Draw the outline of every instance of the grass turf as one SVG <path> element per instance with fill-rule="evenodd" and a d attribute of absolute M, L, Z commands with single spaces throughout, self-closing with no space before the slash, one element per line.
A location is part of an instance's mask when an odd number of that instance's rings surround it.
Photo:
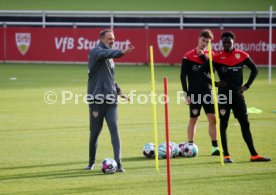
<path fill-rule="evenodd" d="M 95 171 L 89 171 L 81 170 L 87 165 L 89 131 L 87 105 L 83 103 L 82 98 L 76 98 L 81 103 L 75 104 L 73 100 L 62 104 L 61 99 L 62 91 L 71 91 L 76 94 L 85 94 L 87 85 L 87 67 L 82 65 L 0 64 L 0 157 L 0 180 L 1 194 L 66 194 L 75 193 L 108 194 L 166 194 L 166 160 L 160 160 L 160 172 L 155 172 L 155 164 L 153 159 L 145 159 L 142 155 L 143 144 L 153 141 L 152 108 L 150 104 L 138 105 L 136 99 L 133 104 L 119 105 L 119 123 L 122 145 L 123 164 L 127 172 L 123 174 L 103 175 L 100 170 L 100 163 L 104 158 L 113 156 L 108 129 L 105 124 L 100 136 L 97 157 L 97 166 Z M 196 143 L 199 148 L 199 157 L 188 159 L 182 158 L 172 159 L 171 165 L 172 177 L 172 194 L 179 194 L 270 194 L 275 193 L 276 169 L 275 162 L 276 114 L 271 112 L 276 109 L 275 101 L 276 93 L 276 81 L 274 77 L 272 86 L 267 84 L 267 69 L 263 68 L 250 90 L 246 92 L 247 106 L 263 109 L 263 114 L 253 114 L 249 115 L 255 145 L 259 153 L 273 158 L 274 161 L 266 163 L 249 163 L 249 153 L 241 135 L 238 122 L 231 117 L 228 131 L 230 151 L 236 163 L 221 166 L 218 157 L 211 157 L 211 144 L 208 136 L 206 116 L 202 115 L 197 128 Z M 170 114 L 170 122 L 171 140 L 177 143 L 186 141 L 186 129 L 188 118 L 188 108 L 183 102 L 180 106 L 176 102 L 176 91 L 181 89 L 179 78 L 180 67 L 176 66 L 156 67 L 156 84 L 157 94 L 161 94 L 163 90 L 163 76 L 169 76 Z M 132 90 L 136 90 L 137 94 L 150 93 L 150 70 L 148 66 L 116 66 L 116 79 L 123 90 L 127 93 Z M 164 119 L 164 105 L 157 105 L 157 111 L 159 144 L 165 140 Z M 46 104 L 43 99 L 44 93 L 49 90 L 57 92 L 58 100 L 56 104 L 50 105 Z M 245 68 L 245 79 L 249 71 Z M 273 75 L 276 75 L 276 69 L 273 69 Z"/>
<path fill-rule="evenodd" d="M 1 0 L 0 5 L 1 9 L 8 10 L 85 10 L 89 11 L 98 10 L 112 10 L 116 11 L 125 10 L 131 11 L 140 10 L 160 10 L 181 11 L 179 10 L 188 11 L 227 11 L 258 11 L 268 10 L 271 4 L 275 9 L 276 5 L 275 0 L 266 0 L 264 1 L 260 0 L 246 1 L 234 0 L 230 1 L 222 0 L 211 0 L 207 1 L 201 0 L 194 1 L 172 0 L 169 1 L 165 0 L 150 0 L 152 1 L 144 0 L 135 1 L 133 0 L 107 0 L 103 1 L 81 0 L 76 1 L 72 0 L 61 0 L 57 1 L 53 0 L 46 0 L 48 1 L 40 0 Z"/>

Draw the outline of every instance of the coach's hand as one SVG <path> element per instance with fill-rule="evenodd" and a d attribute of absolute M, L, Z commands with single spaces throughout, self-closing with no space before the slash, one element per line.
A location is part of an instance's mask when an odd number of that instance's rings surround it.
<path fill-rule="evenodd" d="M 127 54 L 132 52 L 135 48 L 134 46 L 130 45 L 129 47 L 123 50 L 122 51 L 123 54 Z"/>
<path fill-rule="evenodd" d="M 120 93 L 119 96 L 125 100 L 130 101 L 130 99 L 126 94 L 122 93 Z"/>

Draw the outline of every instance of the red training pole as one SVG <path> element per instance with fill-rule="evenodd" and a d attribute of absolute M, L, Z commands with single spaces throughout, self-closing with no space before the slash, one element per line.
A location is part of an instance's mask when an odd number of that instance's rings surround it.
<path fill-rule="evenodd" d="M 167 179 L 168 195 L 171 195 L 171 182 L 170 165 L 170 148 L 169 144 L 170 140 L 169 133 L 169 121 L 168 104 L 168 80 L 166 76 L 164 79 L 164 88 L 165 106 L 165 116 L 166 134 L 166 150 L 167 168 Z"/>

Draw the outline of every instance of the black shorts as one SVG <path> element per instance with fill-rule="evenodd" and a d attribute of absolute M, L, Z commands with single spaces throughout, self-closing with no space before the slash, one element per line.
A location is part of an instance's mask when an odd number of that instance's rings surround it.
<path fill-rule="evenodd" d="M 203 107 L 204 110 L 206 114 L 211 113 L 209 114 L 213 114 L 215 113 L 214 109 L 214 105 L 212 100 L 211 97 L 211 93 L 193 93 L 190 95 L 191 99 L 191 104 L 189 105 L 190 113 L 190 118 L 197 117 L 200 115 L 201 108 Z"/>
<path fill-rule="evenodd" d="M 231 111 L 232 109 L 233 111 L 234 117 L 237 118 L 244 116 L 245 116 L 249 113 L 247 113 L 247 108 L 243 94 L 239 93 L 236 92 L 235 94 L 233 91 L 231 101 L 228 101 L 228 102 L 224 104 L 220 104 L 218 105 L 220 118 L 227 117 L 225 118 L 229 118 Z M 229 92 L 225 93 L 226 92 L 220 93 L 219 91 L 219 94 L 223 94 L 229 96 Z"/>

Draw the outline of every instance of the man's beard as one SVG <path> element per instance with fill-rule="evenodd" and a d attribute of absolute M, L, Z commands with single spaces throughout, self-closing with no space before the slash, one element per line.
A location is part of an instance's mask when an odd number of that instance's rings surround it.
<path fill-rule="evenodd" d="M 110 49 L 112 49 L 114 44 L 105 44 L 106 47 Z"/>

